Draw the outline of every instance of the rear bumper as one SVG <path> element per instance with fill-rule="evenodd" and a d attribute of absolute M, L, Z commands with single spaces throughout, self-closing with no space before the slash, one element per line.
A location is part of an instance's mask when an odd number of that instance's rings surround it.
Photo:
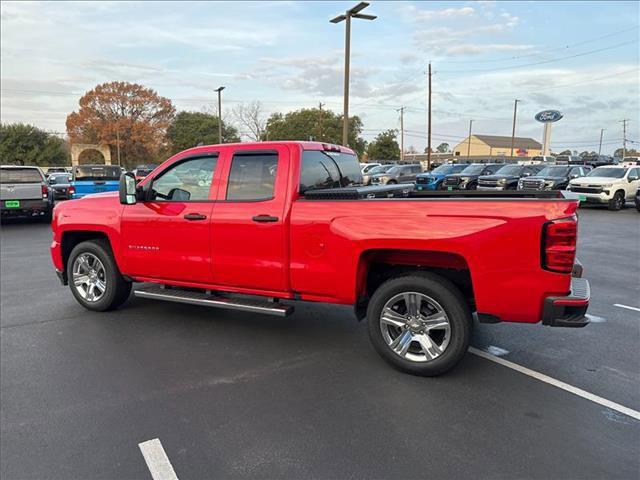
<path fill-rule="evenodd" d="M 0 202 L 0 214 L 2 218 L 33 217 L 41 216 L 44 215 L 52 209 L 52 203 L 47 199 L 45 200 L 19 200 L 20 204 L 19 208 L 6 208 L 4 200 Z"/>
<path fill-rule="evenodd" d="M 588 281 L 585 279 L 574 277 L 571 281 L 571 290 L 568 296 L 555 296 L 545 298 L 542 319 L 543 325 L 558 327 L 585 327 L 589 322 L 586 315 L 590 299 L 590 287 Z"/>

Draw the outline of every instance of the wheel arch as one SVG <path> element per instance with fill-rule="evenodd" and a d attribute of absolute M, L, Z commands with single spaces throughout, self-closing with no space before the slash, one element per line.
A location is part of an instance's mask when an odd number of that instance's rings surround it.
<path fill-rule="evenodd" d="M 356 285 L 356 300 L 355 309 L 356 317 L 361 321 L 366 315 L 366 311 L 369 300 L 377 288 L 388 279 L 412 274 L 418 272 L 431 272 L 439 275 L 451 281 L 463 294 L 472 311 L 476 310 L 473 286 L 469 264 L 463 256 L 454 252 L 431 250 L 377 249 L 362 251 L 358 263 Z"/>
<path fill-rule="evenodd" d="M 113 249 L 108 234 L 102 231 L 94 230 L 70 230 L 63 232 L 61 239 L 61 250 L 63 267 L 63 271 L 66 273 L 68 260 L 73 249 L 79 244 L 85 241 L 94 240 L 104 240 L 113 253 Z"/>

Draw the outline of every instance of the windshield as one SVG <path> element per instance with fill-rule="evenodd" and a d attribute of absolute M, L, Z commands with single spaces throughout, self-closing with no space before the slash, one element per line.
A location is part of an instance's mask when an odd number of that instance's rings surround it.
<path fill-rule="evenodd" d="M 507 165 L 497 170 L 496 175 L 516 175 L 514 176 L 520 175 L 523 169 L 523 166 L 517 165 Z"/>
<path fill-rule="evenodd" d="M 61 173 L 62 174 L 53 174 L 49 176 L 49 180 L 51 181 L 52 180 L 56 182 L 57 183 L 67 183 L 70 181 L 71 177 L 69 174 L 65 174 Z"/>
<path fill-rule="evenodd" d="M 121 172 L 121 168 L 117 166 L 78 166 L 74 168 L 74 177 L 75 181 L 100 181 L 119 180 Z"/>
<path fill-rule="evenodd" d="M 478 165 L 472 164 L 463 169 L 460 173 L 462 174 L 471 175 L 477 175 L 481 173 L 485 167 L 485 165 Z"/>
<path fill-rule="evenodd" d="M 0 172 L 0 183 L 9 183 L 13 184 L 22 183 L 39 183 L 43 181 L 42 177 L 38 169 L 32 168 L 3 168 Z"/>
<path fill-rule="evenodd" d="M 569 167 L 559 167 L 546 167 L 536 174 L 538 176 L 558 177 L 567 176 L 569 169 Z"/>
<path fill-rule="evenodd" d="M 600 177 L 619 178 L 623 178 L 628 169 L 622 168 L 599 167 L 587 174 L 587 177 Z"/>
<path fill-rule="evenodd" d="M 382 165 L 384 166 L 379 166 L 372 169 L 366 174 L 368 175 L 372 175 L 384 173 L 388 172 L 388 171 L 394 167 L 394 165 Z"/>

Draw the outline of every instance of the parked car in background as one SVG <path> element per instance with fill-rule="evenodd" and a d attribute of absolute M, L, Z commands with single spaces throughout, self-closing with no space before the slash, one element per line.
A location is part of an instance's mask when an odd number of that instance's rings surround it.
<path fill-rule="evenodd" d="M 587 176 L 570 181 L 568 188 L 571 192 L 577 193 L 581 202 L 603 204 L 607 204 L 610 211 L 617 211 L 624 207 L 626 201 L 633 201 L 637 191 L 640 186 L 640 167 L 629 168 L 617 166 L 606 166 L 599 167 L 590 172 Z"/>
<path fill-rule="evenodd" d="M 640 212 L 640 187 L 636 192 L 635 199 L 636 200 L 634 200 L 637 211 Z"/>
<path fill-rule="evenodd" d="M 591 170 L 591 166 L 572 166 L 568 165 L 553 165 L 547 166 L 534 175 L 525 178 L 521 178 L 518 183 L 518 190 L 563 190 L 567 188 L 570 180 L 587 175 Z"/>
<path fill-rule="evenodd" d="M 74 189 L 72 196 L 73 199 L 81 198 L 88 194 L 105 192 L 118 190 L 119 180 L 120 176 L 123 171 L 120 166 L 104 165 L 82 165 L 73 167 L 72 174 L 72 185 Z"/>
<path fill-rule="evenodd" d="M 535 156 L 530 159 L 531 160 L 527 160 L 519 162 L 519 163 L 526 164 L 531 164 L 542 163 L 544 164 L 553 163 L 556 161 L 556 157 L 552 156 Z"/>
<path fill-rule="evenodd" d="M 408 164 L 406 165 L 396 165 L 384 173 L 373 175 L 372 174 L 370 182 L 374 185 L 380 184 L 384 185 L 388 184 L 407 183 L 414 183 L 417 175 L 422 172 L 422 166 L 419 164 Z"/>
<path fill-rule="evenodd" d="M 374 175 L 383 174 L 387 172 L 392 168 L 396 166 L 396 164 L 388 164 L 386 165 L 381 165 L 368 170 L 367 174 L 363 174 L 363 184 L 368 186 L 371 182 L 371 177 Z"/>
<path fill-rule="evenodd" d="M 45 221 L 51 221 L 53 205 L 53 196 L 47 183 L 43 172 L 39 167 L 31 166 L 0 166 L 0 208 L 1 218 L 22 217 L 40 218 Z"/>
<path fill-rule="evenodd" d="M 152 172 L 155 167 L 155 165 L 142 165 L 137 167 L 131 172 L 133 173 L 137 183 L 138 182 L 139 182 Z"/>
<path fill-rule="evenodd" d="M 601 166 L 614 165 L 618 163 L 618 161 L 612 157 L 604 155 L 590 155 L 582 157 L 583 164 L 592 166 L 594 169 Z"/>
<path fill-rule="evenodd" d="M 516 190 L 518 185 L 518 181 L 522 178 L 531 176 L 539 172 L 544 166 L 543 164 L 525 165 L 512 164 L 505 165 L 493 174 L 479 176 L 477 190 Z"/>
<path fill-rule="evenodd" d="M 503 163 L 497 164 L 469 164 L 461 172 L 447 175 L 442 182 L 443 189 L 450 190 L 473 190 L 477 188 L 479 177 L 483 175 L 491 175 L 506 165 Z"/>
<path fill-rule="evenodd" d="M 47 178 L 52 174 L 55 173 L 68 173 L 67 168 L 65 167 L 48 167 L 45 174 Z"/>
<path fill-rule="evenodd" d="M 556 162 L 554 162 L 558 165 L 581 165 L 585 163 L 582 157 L 578 156 L 566 155 L 558 155 L 556 158 Z"/>
<path fill-rule="evenodd" d="M 64 172 L 65 173 L 53 173 L 48 176 L 47 181 L 52 192 L 54 200 L 57 199 L 71 199 L 74 191 L 74 189 L 71 184 L 72 175 L 68 173 Z"/>
<path fill-rule="evenodd" d="M 437 190 L 442 188 L 442 183 L 446 175 L 458 173 L 464 170 L 469 164 L 444 164 L 439 166 L 430 172 L 423 173 L 416 175 L 416 190 Z"/>
<path fill-rule="evenodd" d="M 623 166 L 627 167 L 640 166 L 640 157 L 634 156 L 626 156 L 621 160 L 620 165 Z"/>
<path fill-rule="evenodd" d="M 382 165 L 381 163 L 373 162 L 369 163 L 360 163 L 361 171 L 363 175 L 367 173 L 372 169 L 378 167 Z"/>

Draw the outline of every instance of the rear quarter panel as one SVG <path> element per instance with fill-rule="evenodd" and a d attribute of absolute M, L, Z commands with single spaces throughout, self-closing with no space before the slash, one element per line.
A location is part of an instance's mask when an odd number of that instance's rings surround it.
<path fill-rule="evenodd" d="M 464 258 L 469 267 L 478 311 L 495 315 L 505 320 L 532 322 L 539 321 L 544 296 L 552 294 L 565 295 L 570 287 L 570 276 L 544 271 L 540 265 L 542 225 L 547 221 L 572 215 L 578 206 L 575 201 L 543 201 L 535 199 L 501 200 L 457 199 L 330 201 L 312 201 L 301 199 L 294 202 L 291 220 L 291 286 L 304 298 L 350 304 L 356 301 L 356 282 L 359 260 L 366 251 L 376 249 L 416 250 L 454 253 Z"/>

